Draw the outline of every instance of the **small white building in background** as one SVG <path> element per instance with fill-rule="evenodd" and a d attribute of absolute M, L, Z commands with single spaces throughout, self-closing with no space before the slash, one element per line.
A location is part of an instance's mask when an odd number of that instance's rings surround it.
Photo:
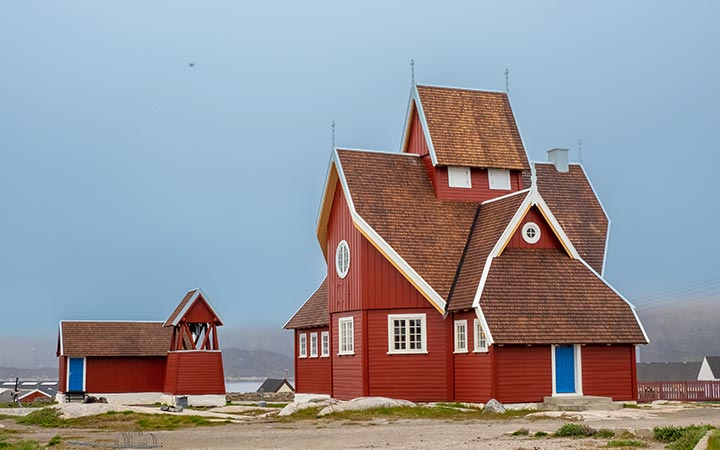
<path fill-rule="evenodd" d="M 720 356 L 712 357 L 706 356 L 703 360 L 698 376 L 698 381 L 715 381 L 720 380 Z"/>

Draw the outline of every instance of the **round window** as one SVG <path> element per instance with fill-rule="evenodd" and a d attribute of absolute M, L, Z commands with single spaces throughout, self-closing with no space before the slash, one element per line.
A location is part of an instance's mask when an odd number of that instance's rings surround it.
<path fill-rule="evenodd" d="M 538 242 L 540 238 L 541 234 L 540 230 L 537 224 L 532 222 L 528 222 L 523 226 L 522 231 L 522 236 L 525 241 L 530 244 L 534 244 Z"/>
<path fill-rule="evenodd" d="M 348 244 L 344 239 L 338 245 L 336 252 L 336 269 L 337 273 L 340 278 L 345 278 L 349 270 L 350 260 L 350 252 Z"/>

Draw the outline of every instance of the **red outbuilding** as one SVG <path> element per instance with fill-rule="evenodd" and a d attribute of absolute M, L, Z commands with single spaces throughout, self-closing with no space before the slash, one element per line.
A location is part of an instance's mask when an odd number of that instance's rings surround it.
<path fill-rule="evenodd" d="M 317 236 L 327 263 L 327 277 L 284 327 L 294 330 L 296 392 L 324 394 L 340 399 L 368 396 L 384 396 L 419 401 L 485 402 L 493 397 L 505 403 L 540 402 L 549 396 L 605 396 L 617 401 L 636 399 L 635 346 L 649 341 L 631 304 L 603 278 L 610 222 L 582 166 L 569 163 L 567 149 L 550 149 L 548 163 L 529 163 L 506 93 L 418 85 L 412 88 L 401 152 L 391 152 L 333 149 L 317 224 Z"/>
<path fill-rule="evenodd" d="M 222 322 L 214 308 L 199 288 L 188 292 L 165 322 L 111 321 L 60 321 L 57 354 L 59 358 L 59 400 L 90 395 L 106 398 L 110 401 L 125 402 L 159 402 L 175 404 L 179 397 L 187 398 L 188 404 L 200 406 L 225 405 L 225 391 L 222 355 L 218 345 L 217 328 Z"/>

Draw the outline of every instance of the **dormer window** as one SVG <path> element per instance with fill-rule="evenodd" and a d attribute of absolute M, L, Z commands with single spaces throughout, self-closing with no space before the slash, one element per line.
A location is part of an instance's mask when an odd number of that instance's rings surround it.
<path fill-rule="evenodd" d="M 448 183 L 449 187 L 458 188 L 472 188 L 471 177 L 471 171 L 469 167 L 448 166 Z"/>
<path fill-rule="evenodd" d="M 497 169 L 489 168 L 488 171 L 489 184 L 489 188 L 493 190 L 511 190 L 510 171 L 507 169 Z"/>

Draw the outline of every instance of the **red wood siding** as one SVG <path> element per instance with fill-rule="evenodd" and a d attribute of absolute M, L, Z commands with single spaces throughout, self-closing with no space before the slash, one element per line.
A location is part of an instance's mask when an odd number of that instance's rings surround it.
<path fill-rule="evenodd" d="M 583 394 L 610 397 L 616 400 L 635 400 L 637 392 L 633 370 L 635 366 L 633 359 L 635 350 L 634 345 L 615 345 L 611 346 L 597 345 L 586 345 L 581 348 L 582 372 Z"/>
<path fill-rule="evenodd" d="M 363 298 L 362 306 L 366 309 L 415 308 L 424 308 L 429 306 L 429 302 L 415 288 L 368 240 L 361 236 L 361 255 L 362 267 L 361 271 L 363 275 L 361 290 Z"/>
<path fill-rule="evenodd" d="M 225 394 L 224 375 L 222 361 L 222 353 L 218 351 L 180 351 L 168 353 L 167 362 L 167 373 L 165 379 L 165 393 L 179 395 L 186 395 Z"/>
<path fill-rule="evenodd" d="M 59 356 L 59 360 L 58 387 L 57 391 L 63 393 L 67 391 L 67 357 L 63 356 Z"/>
<path fill-rule="evenodd" d="M 296 383 L 296 393 L 331 394 L 331 369 L 330 365 L 331 357 L 321 357 L 322 345 L 322 331 L 328 331 L 327 327 L 322 328 L 315 328 L 295 330 L 295 347 L 296 369 L 295 375 Z M 314 358 L 310 357 L 310 333 L 317 333 L 318 337 L 318 357 Z M 299 358 L 299 336 L 303 333 L 307 334 L 307 358 Z M 334 346 L 331 338 L 330 355 L 332 355 Z"/>
<path fill-rule="evenodd" d="M 562 248 L 561 244 L 538 208 L 533 206 L 528 212 L 521 222 L 508 244 L 508 247 L 521 248 Z M 529 222 L 533 222 L 538 225 L 541 235 L 538 242 L 534 244 L 530 244 L 525 241 L 522 236 L 522 227 Z"/>
<path fill-rule="evenodd" d="M 216 317 L 212 312 L 205 300 L 201 296 L 192 306 L 183 317 L 184 320 L 189 323 L 211 323 Z"/>
<path fill-rule="evenodd" d="M 463 200 L 480 202 L 505 195 L 519 190 L 522 183 L 521 171 L 510 171 L 511 190 L 491 190 L 489 187 L 489 182 L 487 169 L 471 168 L 471 188 L 451 188 L 448 184 L 448 168 L 439 166 L 434 169 L 435 172 L 434 182 L 437 198 L 444 200 Z"/>
<path fill-rule="evenodd" d="M 419 309 L 368 310 L 368 351 L 369 395 L 406 399 L 414 401 L 448 401 L 447 378 L 447 327 L 442 315 L 432 308 L 427 307 Z M 427 354 L 400 354 L 388 355 L 388 314 L 409 314 L 412 313 L 426 313 Z"/>
<path fill-rule="evenodd" d="M 38 399 L 43 400 L 51 400 L 51 397 L 41 392 L 32 392 L 32 393 L 20 399 L 19 399 L 21 403 L 25 404 L 29 404 Z"/>
<path fill-rule="evenodd" d="M 164 384 L 166 357 L 86 357 L 86 391 L 92 393 L 118 393 L 141 392 L 162 392 Z"/>
<path fill-rule="evenodd" d="M 490 352 L 484 352 L 474 353 L 474 319 L 478 316 L 472 311 L 456 313 L 447 319 L 453 321 L 451 351 L 454 351 L 454 320 L 467 320 L 468 338 L 468 353 L 453 353 L 454 375 L 454 400 L 465 402 L 485 402 L 492 398 L 491 363 L 492 358 Z"/>
<path fill-rule="evenodd" d="M 552 381 L 551 350 L 550 346 L 493 346 L 495 364 L 497 373 L 496 375 L 495 398 L 504 403 L 541 402 L 545 396 L 552 396 Z"/>
<path fill-rule="evenodd" d="M 331 330 L 332 388 L 332 397 L 342 400 L 347 400 L 365 395 L 364 390 L 365 376 L 363 362 L 364 351 L 363 342 L 363 313 L 359 311 L 332 314 L 331 319 L 332 323 Z M 354 355 L 338 355 L 339 347 L 339 331 L 338 318 L 354 317 Z"/>
<path fill-rule="evenodd" d="M 423 132 L 422 125 L 416 110 L 413 110 L 412 117 L 410 124 L 410 128 L 408 136 L 408 144 L 406 150 L 407 152 L 417 154 L 421 156 L 428 155 L 429 153 L 429 149 Z"/>
<path fill-rule="evenodd" d="M 339 184 L 335 191 L 333 204 L 328 223 L 327 256 L 328 278 L 328 307 L 330 313 L 344 311 L 360 310 L 361 306 L 361 268 L 362 264 L 361 249 L 361 233 L 354 227 L 342 188 Z M 335 255 L 338 244 L 343 240 L 347 241 L 350 251 L 350 265 L 348 274 L 343 280 L 339 277 L 335 268 Z"/>

